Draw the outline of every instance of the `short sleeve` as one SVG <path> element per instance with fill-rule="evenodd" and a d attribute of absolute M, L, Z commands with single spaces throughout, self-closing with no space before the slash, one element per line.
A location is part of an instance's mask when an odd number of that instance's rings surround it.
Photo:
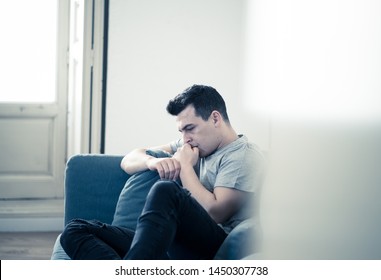
<path fill-rule="evenodd" d="M 264 175 L 264 159 L 262 155 L 255 150 L 250 148 L 248 148 L 238 153 L 230 153 L 225 155 L 221 160 L 214 187 L 218 187 L 218 186 L 237 189 L 242 191 L 251 192 L 256 192 L 262 184 Z"/>

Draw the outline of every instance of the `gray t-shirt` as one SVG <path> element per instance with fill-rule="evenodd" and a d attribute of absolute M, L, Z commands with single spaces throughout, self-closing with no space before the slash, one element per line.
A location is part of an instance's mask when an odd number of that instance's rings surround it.
<path fill-rule="evenodd" d="M 238 139 L 226 146 L 217 150 L 212 154 L 204 158 L 200 158 L 195 168 L 195 170 L 203 186 L 211 192 L 217 187 L 222 187 L 233 188 L 242 191 L 247 192 L 246 200 L 241 209 L 228 220 L 221 225 L 228 234 L 238 223 L 249 218 L 255 218 L 257 210 L 257 197 L 264 179 L 265 167 L 265 163 L 264 158 L 258 147 L 254 144 L 249 142 L 246 136 L 240 135 Z M 183 145 L 183 141 L 179 140 L 171 143 L 171 147 L 173 152 Z"/>

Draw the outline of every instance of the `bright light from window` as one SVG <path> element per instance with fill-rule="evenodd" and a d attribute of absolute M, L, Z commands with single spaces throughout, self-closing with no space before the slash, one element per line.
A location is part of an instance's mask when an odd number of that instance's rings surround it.
<path fill-rule="evenodd" d="M 0 31 L 2 38 L 2 42 L 0 45 L 0 69 L 1 79 L 0 102 L 34 102 L 39 102 L 50 103 L 56 101 L 56 44 L 57 22 L 57 1 L 47 0 L 20 0 L 16 1 L 3 1 L 0 10 Z"/>
<path fill-rule="evenodd" d="M 381 1 L 372 0 L 356 1 L 334 0 L 311 1 L 297 0 L 286 1 L 264 0 L 249 1 L 247 39 L 246 103 L 249 110 L 259 113 L 286 118 L 306 120 L 312 119 L 333 121 L 381 120 L 381 18 L 379 14 L 381 10 Z"/>

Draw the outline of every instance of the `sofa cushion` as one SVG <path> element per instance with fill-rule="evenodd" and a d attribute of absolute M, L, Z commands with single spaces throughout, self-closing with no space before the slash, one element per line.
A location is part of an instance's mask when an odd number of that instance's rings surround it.
<path fill-rule="evenodd" d="M 141 213 L 145 203 L 146 197 L 153 184 L 160 179 L 159 174 L 155 171 L 146 170 L 132 175 L 127 181 L 125 185 L 120 194 L 116 208 L 113 220 L 112 225 L 123 226 L 134 230 L 136 227 L 137 220 Z M 156 151 L 148 150 L 147 154 L 158 158 L 167 157 L 171 155 L 163 151 Z"/>

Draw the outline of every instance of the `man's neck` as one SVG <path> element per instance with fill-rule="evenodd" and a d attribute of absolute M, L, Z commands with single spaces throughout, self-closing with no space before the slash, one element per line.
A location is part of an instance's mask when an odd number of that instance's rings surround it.
<path fill-rule="evenodd" d="M 224 147 L 228 145 L 238 139 L 239 137 L 237 133 L 235 131 L 231 126 L 227 126 L 226 129 L 225 133 L 223 135 L 221 143 L 219 146 L 219 149 Z"/>

